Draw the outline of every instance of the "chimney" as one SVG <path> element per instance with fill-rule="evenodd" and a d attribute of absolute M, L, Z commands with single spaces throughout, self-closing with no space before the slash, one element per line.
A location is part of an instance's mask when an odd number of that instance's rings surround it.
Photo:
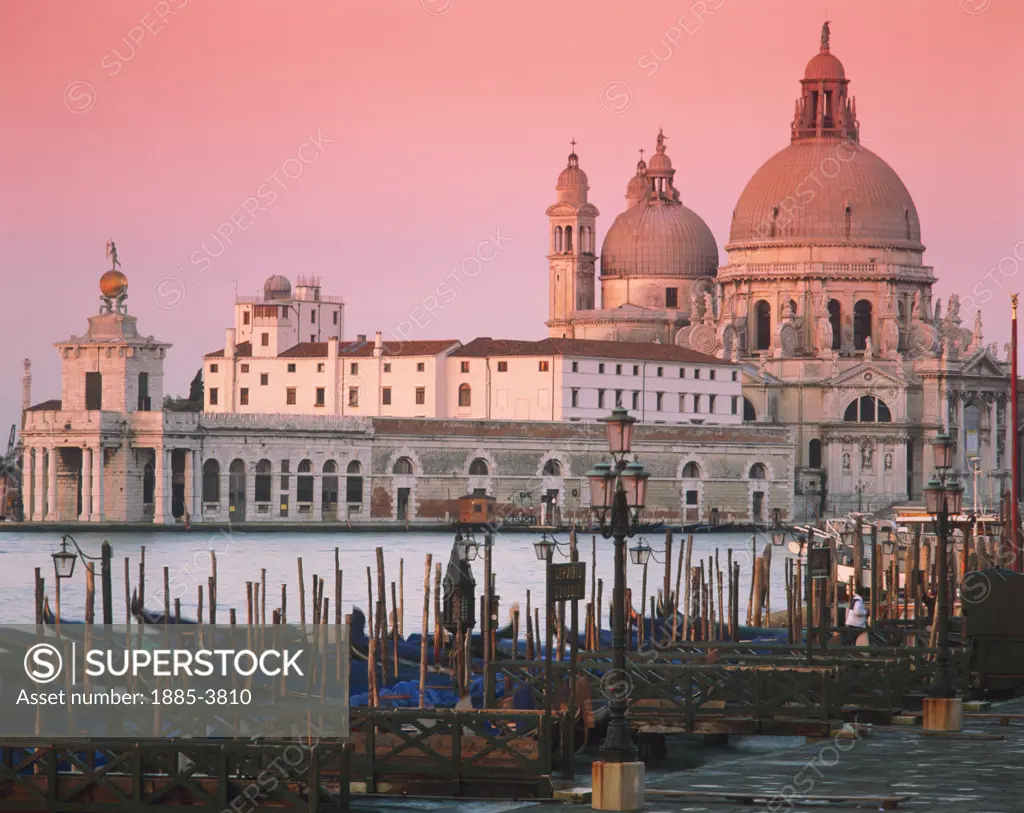
<path fill-rule="evenodd" d="M 374 358 L 381 358 L 383 347 L 382 337 L 382 333 L 379 329 L 375 334 L 374 349 L 373 354 Z"/>
<path fill-rule="evenodd" d="M 233 328 L 228 328 L 226 332 L 226 340 L 224 352 L 225 358 L 233 358 L 236 354 L 235 350 L 236 348 L 236 330 Z"/>
<path fill-rule="evenodd" d="M 367 335 L 365 334 L 357 334 L 356 339 L 357 342 L 366 342 L 367 340 Z"/>

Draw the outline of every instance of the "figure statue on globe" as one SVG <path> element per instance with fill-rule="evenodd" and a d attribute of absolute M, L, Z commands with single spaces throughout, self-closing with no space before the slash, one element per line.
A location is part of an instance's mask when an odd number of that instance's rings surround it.
<path fill-rule="evenodd" d="M 112 259 L 112 271 L 121 265 L 118 259 L 118 255 L 116 245 L 112 239 L 107 240 L 106 252 L 106 256 Z"/>

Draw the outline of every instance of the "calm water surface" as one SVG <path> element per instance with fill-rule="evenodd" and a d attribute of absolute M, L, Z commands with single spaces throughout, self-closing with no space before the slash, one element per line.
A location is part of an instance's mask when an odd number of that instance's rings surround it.
<path fill-rule="evenodd" d="M 206 586 L 213 550 L 218 564 L 218 622 L 228 623 L 228 608 L 236 608 L 239 621 L 245 620 L 245 581 L 259 581 L 261 568 L 267 568 L 267 614 L 280 603 L 281 583 L 288 584 L 288 619 L 298 621 L 298 557 L 302 557 L 308 607 L 313 573 L 326 579 L 325 594 L 333 602 L 334 549 L 338 547 L 343 575 L 343 605 L 347 613 L 355 605 L 365 609 L 368 603 L 366 567 L 373 567 L 373 583 L 376 590 L 375 547 L 383 547 L 387 580 L 398 582 L 400 562 L 404 561 L 404 632 L 418 632 L 421 625 L 425 554 L 430 553 L 445 569 L 454 539 L 450 532 L 325 533 L 167 532 L 83 532 L 73 534 L 86 553 L 98 556 L 104 538 L 114 546 L 114 622 L 125 620 L 124 559 L 128 558 L 132 586 L 137 586 L 141 548 L 145 546 L 147 607 L 163 609 L 163 567 L 170 568 L 171 596 L 181 598 L 183 616 L 196 617 L 197 585 Z M 33 623 L 33 568 L 41 567 L 52 608 L 54 604 L 54 573 L 51 555 L 59 546 L 59 533 L 0 532 L 0 623 Z M 496 534 L 493 561 L 503 623 L 513 602 L 518 602 L 525 613 L 526 593 L 530 589 L 532 607 L 544 598 L 544 565 L 536 559 L 532 545 L 539 535 L 527 533 Z M 751 533 L 719 533 L 694 536 L 693 565 L 713 555 L 717 547 L 724 572 L 727 547 L 741 564 L 741 623 L 745 614 L 751 574 Z M 83 619 L 85 599 L 84 570 L 79 562 L 72 579 L 62 582 L 62 616 Z M 603 601 L 605 629 L 613 576 L 613 543 L 598 536 L 596 546 L 596 577 L 604 580 Z M 773 549 L 771 609 L 785 609 L 783 549 Z M 652 596 L 663 583 L 665 567 L 652 558 L 648 566 L 647 595 Z M 628 585 L 633 589 L 634 607 L 639 605 L 644 568 L 628 563 Z M 587 563 L 588 596 L 593 560 L 591 534 L 580 535 L 580 558 Z M 472 568 L 482 591 L 483 551 Z M 664 547 L 663 533 L 646 537 L 656 551 Z M 679 553 L 681 538 L 675 535 L 673 558 Z M 768 540 L 760 536 L 756 545 L 760 552 Z M 97 617 L 102 612 L 97 594 Z M 556 562 L 568 560 L 556 554 Z M 672 585 L 677 565 L 672 566 Z"/>

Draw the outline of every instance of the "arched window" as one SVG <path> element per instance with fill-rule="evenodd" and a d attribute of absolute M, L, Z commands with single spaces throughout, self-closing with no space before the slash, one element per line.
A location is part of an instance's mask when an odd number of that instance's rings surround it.
<path fill-rule="evenodd" d="M 313 503 L 314 499 L 314 488 L 313 465 L 309 459 L 305 459 L 300 462 L 297 470 L 296 485 L 296 501 L 299 503 Z"/>
<path fill-rule="evenodd" d="M 347 465 L 346 492 L 346 501 L 349 503 L 361 503 L 363 498 L 363 479 L 361 476 L 361 465 L 359 461 L 353 460 Z"/>
<path fill-rule="evenodd" d="M 743 422 L 754 422 L 757 420 L 757 416 L 755 408 L 752 402 L 747 397 L 743 397 Z"/>
<path fill-rule="evenodd" d="M 563 234 L 561 226 L 557 226 L 554 231 L 554 253 L 562 253 L 562 242 Z"/>
<path fill-rule="evenodd" d="M 977 405 L 973 402 L 964 407 L 964 443 L 963 447 L 967 457 L 978 456 L 980 447 L 979 440 L 979 431 L 981 428 L 981 412 Z"/>
<path fill-rule="evenodd" d="M 471 388 L 468 383 L 464 383 L 459 386 L 458 395 L 459 407 L 471 407 Z"/>
<path fill-rule="evenodd" d="M 220 500 L 220 469 L 218 461 L 214 459 L 209 459 L 204 462 L 202 472 L 202 498 L 204 503 L 218 503 Z"/>
<path fill-rule="evenodd" d="M 572 226 L 565 226 L 565 253 L 573 253 L 573 231 Z"/>
<path fill-rule="evenodd" d="M 867 300 L 859 300 L 854 307 L 854 350 L 864 350 L 866 346 L 866 339 L 871 336 L 872 330 L 872 304 Z"/>
<path fill-rule="evenodd" d="M 771 310 L 767 301 L 759 300 L 755 306 L 756 334 L 756 343 L 755 348 L 758 350 L 766 350 L 770 348 L 771 332 Z"/>
<path fill-rule="evenodd" d="M 411 459 L 407 457 L 402 457 L 395 461 L 393 468 L 393 473 L 397 475 L 409 475 L 413 474 L 413 464 Z"/>
<path fill-rule="evenodd" d="M 235 519 L 245 519 L 246 487 L 246 467 L 244 461 L 240 459 L 234 459 L 229 467 L 229 511 Z"/>
<path fill-rule="evenodd" d="M 767 475 L 766 467 L 761 463 L 756 463 L 749 469 L 748 478 L 752 480 L 762 480 L 766 479 Z"/>
<path fill-rule="evenodd" d="M 255 491 L 254 498 L 257 503 L 266 503 L 271 501 L 271 473 L 272 469 L 270 461 L 266 459 L 261 459 L 256 466 L 254 487 Z"/>
<path fill-rule="evenodd" d="M 820 469 L 822 465 L 822 445 L 820 440 L 815 438 L 809 441 L 808 454 L 808 467 L 815 469 Z"/>
<path fill-rule="evenodd" d="M 832 299 L 828 302 L 829 323 L 832 331 L 832 350 L 837 350 L 841 349 L 842 339 L 842 332 L 841 305 L 839 301 Z"/>
<path fill-rule="evenodd" d="M 469 469 L 469 474 L 472 476 L 484 476 L 489 474 L 489 469 L 486 461 L 482 458 L 476 458 L 471 463 Z"/>
<path fill-rule="evenodd" d="M 143 474 L 143 503 L 147 505 L 153 504 L 155 491 L 155 475 L 153 463 L 147 462 L 144 467 Z"/>
<path fill-rule="evenodd" d="M 701 475 L 700 468 L 697 463 L 691 461 L 685 465 L 682 471 L 682 479 L 699 479 Z"/>
<path fill-rule="evenodd" d="M 892 418 L 890 408 L 883 400 L 874 396 L 864 395 L 853 401 L 848 405 L 844 413 L 844 422 L 872 423 L 892 423 Z"/>
<path fill-rule="evenodd" d="M 545 461 L 543 468 L 543 474 L 547 476 L 561 476 L 562 472 L 560 461 L 556 459 L 552 458 Z"/>

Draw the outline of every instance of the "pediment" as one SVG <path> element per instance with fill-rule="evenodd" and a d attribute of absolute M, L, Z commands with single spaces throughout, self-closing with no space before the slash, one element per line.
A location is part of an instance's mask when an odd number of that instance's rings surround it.
<path fill-rule="evenodd" d="M 897 377 L 891 374 L 872 362 L 866 362 L 855 366 L 835 376 L 826 382 L 828 386 L 835 388 L 887 388 L 903 388 L 906 384 L 905 378 L 901 375 Z"/>
<path fill-rule="evenodd" d="M 1006 375 L 995 360 L 994 361 L 986 349 L 983 349 L 978 351 L 970 358 L 965 361 L 960 371 L 960 375 L 967 375 L 1005 378 Z"/>

